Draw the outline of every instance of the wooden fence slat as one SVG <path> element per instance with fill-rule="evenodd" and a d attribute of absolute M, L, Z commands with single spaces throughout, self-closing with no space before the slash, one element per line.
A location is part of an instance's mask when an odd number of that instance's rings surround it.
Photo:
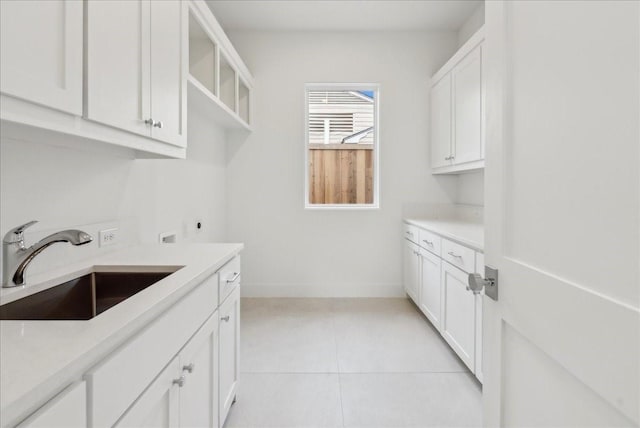
<path fill-rule="evenodd" d="M 309 153 L 309 203 L 314 204 L 364 204 L 373 202 L 373 150 L 366 146 L 355 148 L 310 148 Z"/>

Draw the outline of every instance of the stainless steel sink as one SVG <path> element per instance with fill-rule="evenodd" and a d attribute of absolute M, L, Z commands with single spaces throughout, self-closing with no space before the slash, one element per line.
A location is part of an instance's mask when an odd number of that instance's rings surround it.
<path fill-rule="evenodd" d="M 95 271 L 28 296 L 0 306 L 0 320 L 89 320 L 152 285 L 176 271 L 182 267 L 168 267 L 151 271 L 131 271 L 131 267 L 127 267 L 126 271 Z"/>

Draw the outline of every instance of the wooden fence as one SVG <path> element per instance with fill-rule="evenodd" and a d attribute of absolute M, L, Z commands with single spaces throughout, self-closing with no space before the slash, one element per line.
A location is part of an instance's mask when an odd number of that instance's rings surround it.
<path fill-rule="evenodd" d="M 309 144 L 309 203 L 314 204 L 366 204 L 373 203 L 373 162 L 374 158 L 373 144 Z"/>

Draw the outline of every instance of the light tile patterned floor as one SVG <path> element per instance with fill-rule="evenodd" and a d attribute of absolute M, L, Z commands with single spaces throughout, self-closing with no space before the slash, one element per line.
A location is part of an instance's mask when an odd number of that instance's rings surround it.
<path fill-rule="evenodd" d="M 225 427 L 279 428 L 292 427 L 460 427 L 481 426 L 481 388 L 479 384 L 418 309 L 408 299 L 241 299 L 241 373 L 238 400 L 232 407 Z"/>

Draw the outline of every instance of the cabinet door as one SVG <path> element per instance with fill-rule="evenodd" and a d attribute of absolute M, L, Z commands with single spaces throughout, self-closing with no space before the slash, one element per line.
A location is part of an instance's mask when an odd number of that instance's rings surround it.
<path fill-rule="evenodd" d="M 450 157 L 452 152 L 451 143 L 451 75 L 447 74 L 432 87 L 430 96 L 431 138 L 431 166 L 434 168 L 451 165 Z"/>
<path fill-rule="evenodd" d="M 149 386 L 145 391 L 132 405 L 114 426 L 119 427 L 144 428 L 160 428 L 177 427 L 179 422 L 179 405 L 178 396 L 180 387 L 178 383 L 181 372 L 178 357 L 175 357 Z"/>
<path fill-rule="evenodd" d="M 458 164 L 482 159 L 482 97 L 481 46 L 478 46 L 457 64 L 452 71 L 452 80 L 454 123 L 453 149 L 454 163 Z"/>
<path fill-rule="evenodd" d="M 420 294 L 420 307 L 432 324 L 440 331 L 441 329 L 441 320 L 440 316 L 441 312 L 441 259 L 433 254 L 421 249 L 420 254 L 420 285 L 421 289 Z"/>
<path fill-rule="evenodd" d="M 83 381 L 70 386 L 61 392 L 27 419 L 17 426 L 17 428 L 77 428 L 86 427 L 87 423 L 86 388 L 86 382 Z"/>
<path fill-rule="evenodd" d="M 151 1 L 150 29 L 151 33 L 150 69 L 151 95 L 151 116 L 155 123 L 152 128 L 151 134 L 153 138 L 179 146 L 186 146 L 186 82 L 188 66 L 187 61 L 188 50 L 186 39 L 188 32 L 188 3 L 177 0 Z"/>
<path fill-rule="evenodd" d="M 442 334 L 445 339 L 467 366 L 473 371 L 474 367 L 475 337 L 475 296 L 471 291 L 466 289 L 468 277 L 464 272 L 446 262 L 442 262 L 442 288 L 443 292 L 442 323 Z"/>
<path fill-rule="evenodd" d="M 475 296 L 476 319 L 476 324 L 475 328 L 476 334 L 475 359 L 475 368 L 474 372 L 479 381 L 483 382 L 482 356 L 483 342 L 483 303 L 485 292 L 484 287 L 481 294 Z M 485 265 L 484 258 L 484 254 L 477 252 L 476 255 L 476 267 L 475 272 L 481 274 L 484 278 L 485 274 L 484 269 Z"/>
<path fill-rule="evenodd" d="M 238 287 L 229 296 L 219 308 L 220 322 L 219 357 L 220 358 L 219 397 L 219 425 L 222 427 L 227 416 L 230 408 L 236 398 L 239 369 L 239 358 L 240 310 L 240 288 Z"/>
<path fill-rule="evenodd" d="M 83 66 L 82 62 L 83 42 L 83 2 L 74 0 L 4 1 L 0 2 L 0 92 L 77 115 L 82 115 L 82 78 Z"/>
<path fill-rule="evenodd" d="M 417 305 L 419 305 L 419 268 L 420 270 L 419 261 L 419 247 L 408 240 L 405 240 L 403 260 L 404 266 L 403 272 L 404 286 L 406 292 Z"/>
<path fill-rule="evenodd" d="M 184 386 L 180 391 L 180 426 L 184 428 L 188 427 L 201 428 L 213 428 L 219 426 L 218 404 L 218 334 L 219 318 L 217 310 L 192 338 L 180 354 L 180 361 L 186 381 Z"/>
<path fill-rule="evenodd" d="M 115 0 L 113 1 L 90 1 L 85 3 L 87 8 L 87 37 L 86 64 L 87 82 L 85 115 L 89 119 L 135 133 L 147 136 L 151 136 L 151 125 L 144 120 L 150 119 L 150 29 L 150 0 Z"/>

